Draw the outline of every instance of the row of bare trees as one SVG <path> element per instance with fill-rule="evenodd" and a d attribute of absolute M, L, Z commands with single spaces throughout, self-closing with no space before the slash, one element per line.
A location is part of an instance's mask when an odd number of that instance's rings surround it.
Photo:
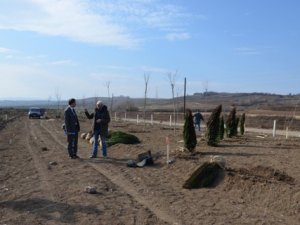
<path fill-rule="evenodd" d="M 167 76 L 171 89 L 172 98 L 173 106 L 173 110 L 174 130 L 174 134 L 175 136 L 176 128 L 176 109 L 175 90 L 175 86 L 178 72 L 176 71 L 173 73 L 171 72 L 167 74 Z M 147 103 L 149 87 L 150 76 L 150 72 L 145 72 L 144 75 L 144 85 L 145 83 L 144 90 L 144 101 L 143 108 L 144 118 L 145 121 L 146 115 L 147 107 Z M 110 93 L 111 81 L 106 81 L 105 86 L 107 90 L 107 94 L 109 102 L 108 104 L 110 113 L 112 113 L 114 97 L 114 95 Z M 61 96 L 61 92 L 60 92 L 59 88 L 56 88 L 54 93 L 56 100 L 57 108 L 57 112 L 56 117 L 60 117 Z M 85 96 L 83 96 L 82 101 L 82 105 L 84 108 L 86 107 Z M 48 107 L 50 107 L 51 97 L 49 97 L 48 100 Z M 98 97 L 96 93 L 95 94 L 95 104 L 98 99 Z M 145 124 L 147 123 L 144 121 Z"/>

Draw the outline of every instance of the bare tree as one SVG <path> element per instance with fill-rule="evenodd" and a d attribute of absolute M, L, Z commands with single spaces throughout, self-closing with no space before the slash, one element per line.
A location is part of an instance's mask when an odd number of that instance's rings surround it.
<path fill-rule="evenodd" d="M 183 91 L 179 88 L 177 88 L 176 91 L 175 107 L 175 111 L 176 115 L 175 120 L 175 124 L 178 120 L 179 108 L 181 107 L 180 104 L 181 103 L 180 98 L 179 98 L 182 92 Z"/>
<path fill-rule="evenodd" d="M 55 95 L 57 103 L 57 113 L 56 117 L 59 118 L 60 118 L 60 106 L 61 98 L 61 94 L 58 87 L 57 89 L 56 87 L 55 91 Z"/>
<path fill-rule="evenodd" d="M 144 73 L 144 81 L 145 85 L 144 94 L 144 110 L 143 108 L 144 114 L 144 130 L 146 127 L 146 108 L 147 100 L 148 86 L 150 77 L 150 73 Z"/>
<path fill-rule="evenodd" d="M 86 102 L 85 95 L 83 95 L 82 98 L 81 102 L 83 110 L 84 109 L 86 108 Z"/>
<path fill-rule="evenodd" d="M 177 71 L 174 73 L 170 72 L 169 74 L 168 72 L 168 77 L 171 88 L 172 93 L 173 107 L 173 111 L 174 127 L 174 137 L 176 133 L 176 119 L 175 121 L 176 115 L 176 108 L 175 95 L 174 91 L 176 80 L 177 74 L 178 72 Z"/>
<path fill-rule="evenodd" d="M 207 81 L 203 81 L 204 94 L 203 92 L 205 103 L 205 113 L 207 110 L 207 100 L 208 86 L 208 81 L 206 80 Z"/>
<path fill-rule="evenodd" d="M 114 94 L 112 92 L 112 95 L 110 103 L 110 112 L 111 110 L 110 114 L 112 115 L 113 107 L 114 98 Z"/>
<path fill-rule="evenodd" d="M 107 89 L 108 97 L 109 99 L 110 97 L 110 81 L 107 81 L 105 85 Z"/>
<path fill-rule="evenodd" d="M 110 114 L 112 114 L 113 102 L 113 94 L 111 98 L 110 93 L 110 81 L 107 81 L 105 84 L 105 85 L 107 89 L 108 103 L 110 100 L 110 107 L 109 108 Z"/>

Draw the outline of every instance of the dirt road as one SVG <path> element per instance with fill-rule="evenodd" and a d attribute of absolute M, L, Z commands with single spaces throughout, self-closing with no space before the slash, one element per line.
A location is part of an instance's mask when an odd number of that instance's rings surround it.
<path fill-rule="evenodd" d="M 0 182 L 0 224 L 85 224 L 205 224 L 300 224 L 300 196 L 299 175 L 300 167 L 298 162 L 300 158 L 299 139 L 291 139 L 287 142 L 284 138 L 274 139 L 270 138 L 260 139 L 249 133 L 244 137 L 222 141 L 219 148 L 206 146 L 198 133 L 199 143 L 194 155 L 179 152 L 175 150 L 180 145 L 181 130 L 173 138 L 171 146 L 171 156 L 175 160 L 173 164 L 166 165 L 164 138 L 174 132 L 166 127 L 161 126 L 139 125 L 122 122 L 111 122 L 111 128 L 115 130 L 123 130 L 137 135 L 143 143 L 136 145 L 118 145 L 108 148 L 109 158 L 89 159 L 91 147 L 84 139 L 79 141 L 79 159 L 68 159 L 66 148 L 66 139 L 61 129 L 61 120 L 30 120 L 26 118 L 19 118 L 6 126 L 0 133 L 0 165 L 1 169 Z M 236 171 L 245 171 L 240 169 L 247 169 L 250 173 L 238 172 L 232 176 L 227 176 L 216 187 L 196 190 L 185 190 L 181 186 L 191 173 L 202 163 L 209 160 L 211 155 L 221 155 L 225 157 L 228 166 Z M 155 158 L 155 166 L 137 169 L 126 167 L 127 160 L 136 158 L 137 154 L 151 149 Z M 97 194 L 87 194 L 84 188 L 89 185 L 97 187 Z M 88 131 L 90 127 L 89 121 L 82 121 L 82 131 Z M 281 175 L 282 180 L 274 179 L 275 171 Z"/>
<path fill-rule="evenodd" d="M 109 179 L 113 178 L 113 172 L 108 167 L 103 173 L 102 168 L 106 168 L 109 163 L 99 159 L 97 164 L 86 159 L 72 160 L 67 159 L 65 139 L 58 127 L 56 121 L 20 119 L 9 125 L 1 134 L 1 181 L 0 224 L 165 224 L 162 220 L 136 200 L 119 186 L 113 184 L 121 181 L 113 182 Z M 84 188 L 89 185 L 96 186 L 98 191 L 94 196 L 84 192 Z M 88 152 L 81 152 L 80 156 L 88 159 Z M 85 143 L 80 143 L 80 149 L 88 147 Z M 162 214 L 161 217 L 168 217 Z"/>

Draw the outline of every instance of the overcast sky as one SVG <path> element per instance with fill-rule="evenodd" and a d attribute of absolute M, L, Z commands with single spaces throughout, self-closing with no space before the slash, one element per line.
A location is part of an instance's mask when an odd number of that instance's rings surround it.
<path fill-rule="evenodd" d="M 295 0 L 132 0 L 0 0 L 0 99 L 14 98 L 37 99 L 54 99 L 58 92 L 63 99 L 102 96 L 108 96 L 108 82 L 110 94 L 137 97 L 144 97 L 144 75 L 150 75 L 148 97 L 171 97 L 171 90 L 168 75 L 174 76 L 176 95 L 183 95 L 183 79 L 187 78 L 187 94 L 206 91 L 229 92 L 257 92 L 287 94 L 300 93 L 300 0 Z"/>

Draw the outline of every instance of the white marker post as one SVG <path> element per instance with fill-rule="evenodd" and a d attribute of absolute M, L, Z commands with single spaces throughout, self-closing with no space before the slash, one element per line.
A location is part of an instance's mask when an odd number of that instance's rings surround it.
<path fill-rule="evenodd" d="M 127 116 L 126 111 L 125 113 L 124 119 L 126 122 Z"/>
<path fill-rule="evenodd" d="M 137 125 L 139 122 L 139 115 L 137 113 Z"/>
<path fill-rule="evenodd" d="M 151 114 L 151 125 L 153 125 L 153 114 Z"/>
<path fill-rule="evenodd" d="M 289 129 L 290 128 L 286 127 L 286 139 L 288 139 L 289 135 Z"/>
<path fill-rule="evenodd" d="M 170 127 L 172 127 L 172 115 L 170 115 Z"/>
<path fill-rule="evenodd" d="M 273 139 L 276 135 L 276 120 L 274 120 L 273 129 Z"/>
<path fill-rule="evenodd" d="M 170 148 L 169 150 L 170 146 L 170 141 L 168 135 L 166 138 L 167 151 L 166 154 L 167 156 L 166 160 L 167 166 L 170 162 L 169 157 L 169 152 Z"/>
<path fill-rule="evenodd" d="M 115 121 L 117 121 L 117 113 L 115 111 L 115 115 L 114 118 L 115 116 Z"/>
<path fill-rule="evenodd" d="M 8 116 L 9 115 L 5 114 L 5 121 L 8 121 Z"/>

